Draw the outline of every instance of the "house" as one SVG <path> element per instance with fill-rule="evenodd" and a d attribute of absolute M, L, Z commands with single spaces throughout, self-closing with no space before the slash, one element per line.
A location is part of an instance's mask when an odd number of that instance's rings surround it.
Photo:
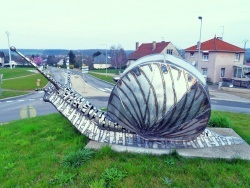
<path fill-rule="evenodd" d="M 108 68 L 112 66 L 110 62 L 110 58 L 107 57 L 106 59 L 106 55 L 102 53 L 99 55 L 94 57 L 93 65 L 94 69 L 104 69 Z"/>
<path fill-rule="evenodd" d="M 186 61 L 197 67 L 197 68 L 207 80 L 213 83 L 221 82 L 225 78 L 232 78 L 233 74 L 233 67 L 236 65 L 243 65 L 245 50 L 241 48 L 223 41 L 221 37 L 215 37 L 211 39 L 200 44 L 200 55 L 199 52 L 199 43 L 186 49 L 185 50 L 185 57 Z"/>
<path fill-rule="evenodd" d="M 131 65 L 133 62 L 142 57 L 148 55 L 161 53 L 159 54 L 169 54 L 174 55 L 180 57 L 181 57 L 180 54 L 173 44 L 170 42 L 161 41 L 163 42 L 157 42 L 153 41 L 152 43 L 142 43 L 139 47 L 139 43 L 137 41 L 136 44 L 136 50 L 132 53 L 128 59 L 128 61 L 127 65 Z"/>
<path fill-rule="evenodd" d="M 4 59 L 5 55 L 4 52 L 0 52 L 0 66 L 1 68 L 4 64 Z"/>

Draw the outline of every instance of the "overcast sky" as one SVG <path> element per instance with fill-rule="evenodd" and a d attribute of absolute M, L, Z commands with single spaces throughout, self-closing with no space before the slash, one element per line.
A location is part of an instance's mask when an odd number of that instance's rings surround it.
<path fill-rule="evenodd" d="M 201 41 L 205 41 L 217 36 L 222 36 L 225 41 L 240 47 L 244 48 L 244 40 L 249 40 L 246 44 L 246 48 L 250 48 L 250 4 L 250 0 L 211 0 L 207 1 L 199 0 L 97 0 L 72 0 L 68 1 L 56 0 L 43 0 L 39 1 L 29 0 L 3 0 L 0 5 L 1 20 L 0 21 L 0 49 L 4 49 L 8 48 L 8 43 L 6 31 L 9 31 L 10 44 L 17 48 L 36 49 L 103 49 L 110 46 L 119 44 L 126 50 L 135 50 L 135 42 L 143 43 L 166 41 L 170 41 L 177 47 L 183 49 L 187 48 L 196 44 L 199 39 L 201 21 L 197 18 L 202 15 L 202 28 Z"/>

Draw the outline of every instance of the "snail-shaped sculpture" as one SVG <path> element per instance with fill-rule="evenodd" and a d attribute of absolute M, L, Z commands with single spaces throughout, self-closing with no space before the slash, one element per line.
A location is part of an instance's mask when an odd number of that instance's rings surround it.
<path fill-rule="evenodd" d="M 48 79 L 51 83 L 48 87 L 44 88 L 45 93 L 44 100 L 53 104 L 59 112 L 63 115 L 83 134 L 95 141 L 128 146 L 163 149 L 170 148 L 197 148 L 236 144 L 244 142 L 243 140 L 235 137 L 224 137 L 206 129 L 210 116 L 211 108 L 209 94 L 204 77 L 192 66 L 183 60 L 170 55 L 162 54 L 147 56 L 138 60 L 124 71 L 117 83 L 113 89 L 108 102 L 108 108 L 107 113 L 102 111 L 94 106 L 82 96 L 76 92 L 68 85 L 62 85 L 41 70 L 31 61 L 13 47 L 10 49 L 18 54 L 36 68 L 42 75 Z"/>
<path fill-rule="evenodd" d="M 110 96 L 108 104 L 108 116 L 114 121 L 142 137 L 149 140 L 193 140 L 204 131 L 208 123 L 210 116 L 210 103 L 209 94 L 204 77 L 192 66 L 186 62 L 173 56 L 164 54 L 158 54 L 144 57 L 135 62 L 134 64 L 127 68 L 115 86 Z"/>

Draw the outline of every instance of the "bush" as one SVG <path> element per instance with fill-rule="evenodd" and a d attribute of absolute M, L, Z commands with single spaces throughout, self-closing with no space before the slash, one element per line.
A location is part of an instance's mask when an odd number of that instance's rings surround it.
<path fill-rule="evenodd" d="M 224 116 L 212 116 L 210 119 L 208 126 L 211 127 L 218 127 L 227 128 L 231 127 L 231 122 Z"/>

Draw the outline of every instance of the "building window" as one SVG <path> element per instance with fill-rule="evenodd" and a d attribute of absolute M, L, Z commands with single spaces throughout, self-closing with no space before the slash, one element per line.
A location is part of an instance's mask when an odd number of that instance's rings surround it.
<path fill-rule="evenodd" d="M 202 68 L 202 75 L 208 76 L 207 75 L 207 68 Z"/>
<path fill-rule="evenodd" d="M 194 57 L 194 52 L 190 52 L 190 57 Z"/>
<path fill-rule="evenodd" d="M 235 61 L 239 61 L 240 59 L 240 54 L 239 53 L 235 53 Z"/>
<path fill-rule="evenodd" d="M 224 77 L 225 77 L 225 68 L 221 68 L 221 75 L 219 76 Z"/>
<path fill-rule="evenodd" d="M 172 55 L 173 51 L 172 49 L 167 49 L 167 54 L 168 54 Z"/>
<path fill-rule="evenodd" d="M 209 53 L 203 53 L 203 60 L 208 61 L 209 57 Z"/>

